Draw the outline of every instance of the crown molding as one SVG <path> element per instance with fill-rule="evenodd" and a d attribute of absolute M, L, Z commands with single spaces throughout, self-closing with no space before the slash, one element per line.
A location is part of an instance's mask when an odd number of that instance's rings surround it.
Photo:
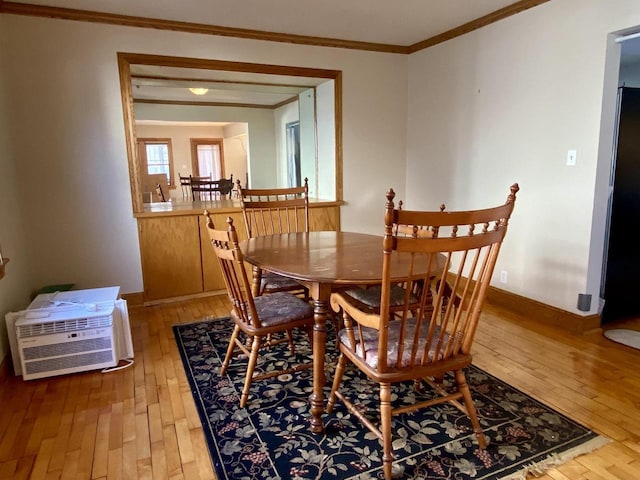
<path fill-rule="evenodd" d="M 91 11 L 4 1 L 0 0 L 0 13 L 60 19 L 164 30 L 209 35 L 224 36 L 248 39 L 326 47 L 399 54 L 410 54 L 460 36 L 549 1 L 550 0 L 522 0 L 465 24 L 409 46 L 385 44 L 270 32 L 264 31 L 151 18 L 115 14 Z"/>
<path fill-rule="evenodd" d="M 496 22 L 549 1 L 550 0 L 522 0 L 517 2 L 479 18 L 430 38 L 409 46 L 406 53 L 410 54 L 447 41 Z"/>
<path fill-rule="evenodd" d="M 409 47 L 376 43 L 354 41 L 272 32 L 187 22 L 132 16 L 82 10 L 0 1 L 0 13 L 70 20 L 164 30 L 201 34 L 232 37 L 286 43 L 380 52 L 406 54 Z"/>

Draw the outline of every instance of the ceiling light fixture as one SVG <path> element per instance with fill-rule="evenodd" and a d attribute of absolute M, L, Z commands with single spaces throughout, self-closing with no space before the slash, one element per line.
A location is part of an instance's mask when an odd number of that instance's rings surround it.
<path fill-rule="evenodd" d="M 203 95 L 207 93 L 209 89 L 205 88 L 189 88 L 189 91 L 194 94 L 197 95 Z"/>

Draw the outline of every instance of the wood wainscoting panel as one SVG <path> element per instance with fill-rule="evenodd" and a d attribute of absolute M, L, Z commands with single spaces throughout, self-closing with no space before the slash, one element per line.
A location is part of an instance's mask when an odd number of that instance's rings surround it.
<path fill-rule="evenodd" d="M 143 279 L 144 285 L 144 300 L 148 301 L 202 292 L 202 269 L 200 251 L 200 242 L 197 216 L 169 216 L 138 219 Z"/>

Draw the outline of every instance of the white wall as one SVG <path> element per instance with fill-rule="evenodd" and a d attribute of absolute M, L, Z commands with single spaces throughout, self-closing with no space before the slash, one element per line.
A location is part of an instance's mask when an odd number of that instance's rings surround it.
<path fill-rule="evenodd" d="M 315 165 L 311 168 L 313 176 L 304 174 L 306 169 L 302 168 L 302 178 L 308 176 L 310 193 L 313 192 L 312 196 L 326 200 L 336 200 L 336 167 L 335 144 L 336 140 L 335 131 L 335 80 L 330 80 L 319 85 L 315 90 L 315 103 L 314 128 L 306 131 L 307 137 L 303 137 L 301 121 L 301 145 L 302 150 L 306 149 L 308 158 L 315 158 Z M 278 154 L 278 179 L 279 185 L 287 185 L 287 173 L 286 124 L 300 119 L 300 113 L 299 102 L 292 102 L 279 108 L 274 111 L 276 130 L 278 132 L 276 145 Z M 305 142 L 305 138 L 314 138 L 314 140 Z M 310 171 L 309 166 L 306 171 Z"/>
<path fill-rule="evenodd" d="M 10 311 L 16 311 L 24 309 L 29 303 L 32 290 L 45 285 L 33 285 L 29 283 L 30 257 L 26 244 L 27 238 L 24 229 L 24 223 L 29 221 L 38 222 L 38 217 L 29 219 L 22 214 L 22 205 L 19 198 L 19 190 L 13 151 L 13 130 L 7 114 L 6 104 L 10 96 L 5 80 L 2 74 L 6 65 L 4 51 L 0 48 L 0 245 L 2 249 L 3 256 L 10 258 L 10 262 L 5 266 L 5 275 L 0 281 L 0 360 L 8 353 L 8 340 L 6 334 L 5 314 Z M 3 34 L 5 19 L 0 15 L 0 45 L 8 45 Z"/>
<path fill-rule="evenodd" d="M 497 270 L 508 270 L 508 283 L 493 285 L 574 313 L 578 292 L 593 295 L 591 314 L 596 310 L 600 279 L 613 122 L 619 48 L 607 35 L 640 24 L 640 4 L 635 0 L 555 0 L 411 56 L 383 54 L 10 15 L 0 15 L 0 244 L 11 259 L 6 277 L 0 281 L 0 313 L 25 307 L 32 290 L 49 283 L 74 282 L 81 288 L 119 284 L 125 294 L 143 290 L 136 225 L 132 213 L 116 55 L 120 51 L 343 70 L 343 163 L 345 204 L 341 213 L 343 230 L 381 233 L 384 192 L 392 186 L 408 208 L 436 208 L 443 200 L 450 209 L 479 207 L 504 202 L 510 184 L 517 180 L 522 188 Z M 566 167 L 566 152 L 577 149 L 577 166 Z M 260 145 L 250 145 L 250 155 Z"/>
<path fill-rule="evenodd" d="M 235 187 L 236 181 L 240 181 L 241 185 L 246 187 L 248 167 L 248 124 L 244 123 L 233 123 L 225 126 L 223 130 L 225 140 L 224 147 L 225 163 L 228 173 L 233 174 L 234 186 Z"/>
<path fill-rule="evenodd" d="M 504 202 L 512 182 L 519 182 L 521 190 L 492 284 L 501 288 L 577 314 L 577 294 L 592 294 L 591 313 L 597 312 L 606 210 L 606 187 L 609 172 L 617 67 L 610 57 L 617 54 L 607 34 L 640 24 L 640 3 L 634 0 L 554 0 L 476 31 L 412 55 L 409 60 L 409 87 L 406 208 L 434 208 L 444 201 L 449 209 L 479 208 Z M 577 166 L 566 166 L 567 150 L 577 149 Z M 508 270 L 508 284 L 498 283 L 499 270 Z"/>
<path fill-rule="evenodd" d="M 293 122 L 299 120 L 299 102 L 295 101 L 284 105 L 278 108 L 273 111 L 275 129 L 276 133 L 276 149 L 277 159 L 276 164 L 277 180 L 276 184 L 284 187 L 288 186 L 287 144 L 286 139 L 287 135 L 286 128 L 287 123 Z"/>
<path fill-rule="evenodd" d="M 318 196 L 317 188 L 318 180 L 316 145 L 317 141 L 316 128 L 316 102 L 315 89 L 310 88 L 298 94 L 300 148 L 300 162 L 301 178 L 308 178 L 308 189 L 310 197 L 315 198 Z"/>
<path fill-rule="evenodd" d="M 317 103 L 316 101 L 317 131 L 318 140 L 317 145 L 318 173 L 317 177 L 318 181 L 318 187 L 317 196 L 322 199 L 332 200 L 336 200 L 336 184 L 334 180 L 336 176 L 335 145 L 336 141 L 335 130 L 335 82 L 332 80 L 322 84 L 317 87 L 316 91 Z"/>
<path fill-rule="evenodd" d="M 26 289 L 57 282 L 75 282 L 79 289 L 119 284 L 123 293 L 143 291 L 136 222 L 132 215 L 128 168 L 116 52 L 131 52 L 343 70 L 344 187 L 346 204 L 342 212 L 342 227 L 346 230 L 380 232 L 385 190 L 391 185 L 404 191 L 404 173 L 406 110 L 406 56 L 270 42 L 2 14 L 1 49 L 4 62 L 0 75 L 9 94 L 5 96 L 4 122 L 11 127 L 11 143 L 1 161 L 16 170 L 18 198 L 25 227 L 24 241 L 20 243 L 25 255 L 33 259 L 34 270 L 28 274 Z M 250 157 L 260 156 L 260 144 L 253 144 L 254 136 L 250 126 Z"/>

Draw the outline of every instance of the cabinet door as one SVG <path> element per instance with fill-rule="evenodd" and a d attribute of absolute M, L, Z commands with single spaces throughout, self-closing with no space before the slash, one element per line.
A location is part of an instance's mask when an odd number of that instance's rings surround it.
<path fill-rule="evenodd" d="M 333 207 L 329 206 L 327 207 L 318 207 L 309 209 L 309 225 L 310 231 L 340 231 L 340 212 L 339 207 Z"/>
<path fill-rule="evenodd" d="M 167 216 L 164 217 L 138 219 L 140 244 L 144 289 L 144 300 L 149 301 L 203 292 L 203 287 L 198 218 L 194 216 Z"/>
<path fill-rule="evenodd" d="M 219 265 L 218 260 L 210 244 L 205 218 L 203 215 L 200 215 L 200 239 L 202 247 L 201 255 L 202 259 L 203 283 L 204 291 L 208 291 L 227 290 L 224 281 Z M 230 216 L 236 229 L 240 241 L 247 238 L 244 220 L 241 212 L 233 213 L 224 213 L 216 214 L 211 212 L 210 216 L 214 223 L 215 229 L 227 229 L 228 225 L 226 220 Z"/>

